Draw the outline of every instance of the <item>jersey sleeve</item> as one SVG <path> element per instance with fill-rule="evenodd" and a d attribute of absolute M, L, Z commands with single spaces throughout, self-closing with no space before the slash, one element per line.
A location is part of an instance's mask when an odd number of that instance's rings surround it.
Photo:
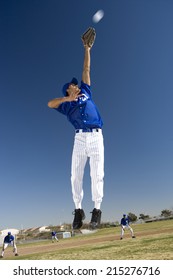
<path fill-rule="evenodd" d="M 10 239 L 10 243 L 14 244 L 14 236 L 11 236 Z"/>
<path fill-rule="evenodd" d="M 61 104 L 57 107 L 59 108 L 54 108 L 55 110 L 65 115 L 67 115 L 70 108 L 70 102 L 65 102 Z"/>
<path fill-rule="evenodd" d="M 81 92 L 84 93 L 85 93 L 85 92 L 89 94 L 90 98 L 92 96 L 91 87 L 91 86 L 87 84 L 82 81 L 81 82 Z"/>

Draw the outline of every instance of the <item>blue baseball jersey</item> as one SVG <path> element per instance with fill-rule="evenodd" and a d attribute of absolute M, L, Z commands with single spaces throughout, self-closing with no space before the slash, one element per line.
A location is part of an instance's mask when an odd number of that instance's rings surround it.
<path fill-rule="evenodd" d="M 129 218 L 127 216 L 126 218 L 122 218 L 121 221 L 121 225 L 125 226 L 129 224 Z"/>
<path fill-rule="evenodd" d="M 97 128 L 102 128 L 103 124 L 103 122 L 96 106 L 92 99 L 92 93 L 90 89 L 90 86 L 81 81 L 81 85 L 80 87 L 82 96 L 78 98 L 78 100 L 77 101 L 67 102 L 62 103 L 59 107 L 54 109 L 67 116 L 67 118 L 70 122 L 75 128 L 76 129 Z"/>
<path fill-rule="evenodd" d="M 8 243 L 9 244 L 14 241 L 14 236 L 12 235 L 7 235 L 4 239 L 4 243 Z"/>
<path fill-rule="evenodd" d="M 54 230 L 52 233 L 52 236 L 56 236 L 56 232 Z"/>

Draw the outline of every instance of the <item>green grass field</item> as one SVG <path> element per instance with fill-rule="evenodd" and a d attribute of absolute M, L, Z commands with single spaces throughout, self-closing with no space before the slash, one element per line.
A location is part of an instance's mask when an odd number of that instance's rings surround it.
<path fill-rule="evenodd" d="M 39 243 L 23 245 L 18 245 L 19 256 L 15 259 L 32 260 L 110 260 L 173 260 L 173 220 L 169 220 L 167 221 L 162 221 L 137 225 L 132 225 L 136 238 L 132 239 L 128 231 L 125 232 L 124 239 L 120 241 L 120 227 L 101 229 L 95 233 L 87 235 L 81 235 L 66 239 L 61 239 L 58 243 L 52 244 L 51 240 Z M 42 247 L 41 252 L 33 254 L 31 248 Z M 14 259 L 12 253 L 4 259 Z M 31 250 L 31 252 L 27 253 L 27 249 Z M 43 250 L 48 246 L 48 250 Z M 22 250 L 26 251 L 22 255 Z"/>

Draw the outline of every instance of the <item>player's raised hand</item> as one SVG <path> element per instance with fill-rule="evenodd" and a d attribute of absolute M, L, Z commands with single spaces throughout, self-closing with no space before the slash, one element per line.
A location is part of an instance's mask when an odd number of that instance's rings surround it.
<path fill-rule="evenodd" d="M 81 96 L 80 91 L 81 91 L 77 85 L 75 85 L 71 84 L 67 90 L 68 95 L 67 97 L 68 101 L 77 101 L 77 99 Z"/>
<path fill-rule="evenodd" d="M 72 92 L 66 97 L 67 101 L 77 101 L 80 96 L 82 96 L 82 94 L 79 94 L 75 92 Z"/>
<path fill-rule="evenodd" d="M 83 44 L 85 48 L 88 47 L 88 48 L 92 48 L 93 45 L 95 41 L 96 36 L 96 32 L 94 28 L 90 27 L 82 34 L 81 38 L 83 43 Z"/>

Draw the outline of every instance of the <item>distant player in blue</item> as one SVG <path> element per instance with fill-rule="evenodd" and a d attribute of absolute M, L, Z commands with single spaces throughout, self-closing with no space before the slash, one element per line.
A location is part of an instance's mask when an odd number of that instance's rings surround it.
<path fill-rule="evenodd" d="M 133 230 L 130 226 L 129 224 L 130 222 L 128 215 L 127 217 L 126 214 L 123 214 L 123 218 L 121 220 L 121 238 L 119 239 L 123 239 L 124 234 L 125 230 L 125 229 L 129 229 L 131 233 L 132 238 L 135 238 L 133 231 Z"/>
<path fill-rule="evenodd" d="M 55 239 L 58 243 L 59 240 L 58 240 L 56 231 L 52 231 L 51 236 L 52 234 L 52 241 L 53 243 Z"/>
<path fill-rule="evenodd" d="M 13 235 L 12 236 L 11 232 L 8 232 L 8 233 L 7 237 L 6 235 L 4 239 L 3 246 L 1 256 L 1 258 L 3 258 L 5 249 L 9 246 L 12 246 L 13 247 L 13 251 L 16 257 L 17 255 L 18 257 L 17 248 L 17 247 L 15 243 L 15 239 Z"/>

